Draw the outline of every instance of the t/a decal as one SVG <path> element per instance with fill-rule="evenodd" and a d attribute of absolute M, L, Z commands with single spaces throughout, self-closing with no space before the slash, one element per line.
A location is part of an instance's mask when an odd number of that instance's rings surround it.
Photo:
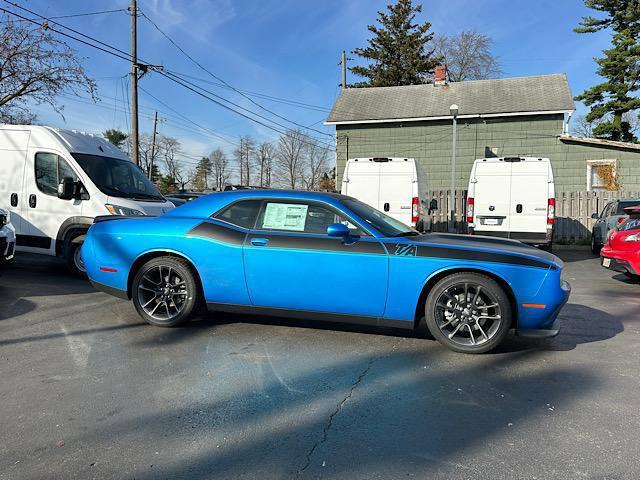
<path fill-rule="evenodd" d="M 397 244 L 395 246 L 394 255 L 401 256 L 414 256 L 414 258 L 417 254 L 417 245 Z"/>

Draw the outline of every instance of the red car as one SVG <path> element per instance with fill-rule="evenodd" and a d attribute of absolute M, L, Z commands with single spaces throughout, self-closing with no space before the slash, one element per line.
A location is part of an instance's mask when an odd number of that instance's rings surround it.
<path fill-rule="evenodd" d="M 623 209 L 629 218 L 610 231 L 607 241 L 600 253 L 602 266 L 615 271 L 621 272 L 630 277 L 635 277 L 640 275 L 640 206 L 631 206 Z"/>

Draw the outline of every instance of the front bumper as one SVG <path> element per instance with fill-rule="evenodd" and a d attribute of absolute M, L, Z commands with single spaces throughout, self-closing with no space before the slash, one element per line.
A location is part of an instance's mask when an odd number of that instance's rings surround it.
<path fill-rule="evenodd" d="M 560 291 L 555 289 L 556 294 L 554 300 L 547 302 L 553 309 L 550 313 L 546 313 L 544 309 L 540 310 L 542 316 L 540 319 L 538 325 L 525 326 L 516 328 L 516 335 L 523 337 L 536 338 L 551 338 L 557 336 L 560 331 L 559 323 L 557 318 L 561 310 L 568 301 L 571 291 L 571 285 L 566 281 L 562 280 L 560 284 Z M 542 328 L 537 327 L 542 326 Z"/>
<path fill-rule="evenodd" d="M 0 230 L 0 262 L 7 262 L 13 259 L 15 254 L 15 235 L 12 230 L 5 227 Z"/>
<path fill-rule="evenodd" d="M 556 319 L 553 324 L 549 328 L 545 329 L 516 329 L 516 335 L 521 337 L 532 338 L 552 338 L 558 335 L 560 331 L 559 323 Z"/>

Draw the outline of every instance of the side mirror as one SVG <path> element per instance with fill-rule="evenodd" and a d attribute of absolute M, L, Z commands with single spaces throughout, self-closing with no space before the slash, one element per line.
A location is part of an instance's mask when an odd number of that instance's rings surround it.
<path fill-rule="evenodd" d="M 327 226 L 327 235 L 331 237 L 340 237 L 344 239 L 344 240 L 348 240 L 351 236 L 351 232 L 347 226 L 341 223 L 335 223 Z"/>
<path fill-rule="evenodd" d="M 64 177 L 59 184 L 57 194 L 58 198 L 65 200 L 69 200 L 75 198 L 76 188 L 76 183 L 73 178 L 69 177 Z"/>
<path fill-rule="evenodd" d="M 598 219 L 599 217 L 597 213 L 593 213 L 591 216 L 592 219 Z"/>
<path fill-rule="evenodd" d="M 434 198 L 433 200 L 432 198 L 429 204 L 429 209 L 430 211 L 437 210 L 438 208 L 438 204 L 436 199 Z"/>

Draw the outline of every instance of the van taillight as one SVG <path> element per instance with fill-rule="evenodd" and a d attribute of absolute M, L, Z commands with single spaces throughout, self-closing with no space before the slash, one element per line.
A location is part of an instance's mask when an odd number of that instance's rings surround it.
<path fill-rule="evenodd" d="M 473 222 L 474 212 L 474 198 L 468 196 L 467 201 L 466 216 L 466 220 L 469 224 Z"/>
<path fill-rule="evenodd" d="M 419 218 L 419 198 L 417 197 L 413 197 L 412 200 L 412 223 L 418 222 Z"/>
<path fill-rule="evenodd" d="M 617 219 L 617 223 L 619 224 L 623 222 L 629 218 L 626 216 L 623 217 L 621 217 Z"/>
<path fill-rule="evenodd" d="M 547 220 L 547 224 L 551 225 L 552 224 L 554 223 L 555 215 L 555 198 L 549 198 L 548 201 Z"/>

